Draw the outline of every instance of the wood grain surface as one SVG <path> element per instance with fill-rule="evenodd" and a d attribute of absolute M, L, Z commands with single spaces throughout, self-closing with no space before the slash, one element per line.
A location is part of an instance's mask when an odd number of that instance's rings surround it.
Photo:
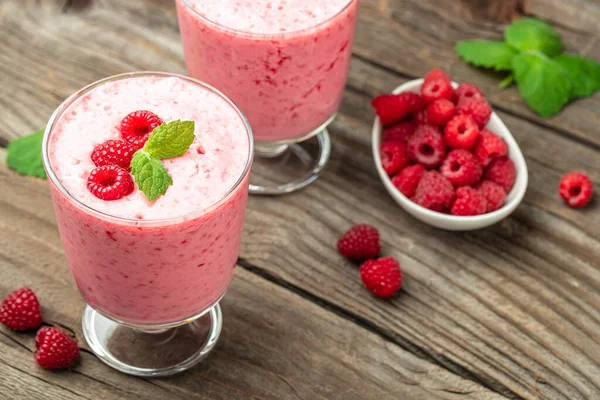
<path fill-rule="evenodd" d="M 563 205 L 557 195 L 557 184 L 564 172 L 583 169 L 600 188 L 600 96 L 578 100 L 553 119 L 540 119 L 525 106 L 516 88 L 498 89 L 499 75 L 469 67 L 454 54 L 455 41 L 474 37 L 500 38 L 505 23 L 524 15 L 536 15 L 554 22 L 569 50 L 600 60 L 600 3 L 594 0 L 458 1 L 413 0 L 361 0 L 358 29 L 348 84 L 340 114 L 331 128 L 334 144 L 333 156 L 322 178 L 305 190 L 282 198 L 250 198 L 238 270 L 224 302 L 225 329 L 215 353 L 193 370 L 172 378 L 151 380 L 128 377 L 106 367 L 86 347 L 79 328 L 83 303 L 74 286 L 64 258 L 45 181 L 21 177 L 0 165 L 0 296 L 19 285 L 31 285 L 41 296 L 45 323 L 62 326 L 76 334 L 83 352 L 79 363 L 72 371 L 46 372 L 32 361 L 33 334 L 16 334 L 0 327 L 0 398 L 15 399 L 474 399 L 600 399 L 600 206 L 597 198 L 584 210 L 571 210 Z M 388 197 L 375 172 L 370 148 L 371 98 L 433 68 L 444 67 L 457 81 L 468 80 L 480 85 L 522 148 L 530 170 L 529 188 L 523 203 L 511 217 L 488 229 L 467 233 L 450 233 L 431 228 L 409 217 Z M 168 0 L 0 0 L 0 145 L 41 128 L 59 102 L 87 83 L 117 73 L 142 69 L 185 73 L 173 2 Z M 384 254 L 399 258 L 406 278 L 401 294 L 388 302 L 375 299 L 360 285 L 357 266 L 342 259 L 334 249 L 338 235 L 354 223 L 369 222 L 381 228 Z"/>

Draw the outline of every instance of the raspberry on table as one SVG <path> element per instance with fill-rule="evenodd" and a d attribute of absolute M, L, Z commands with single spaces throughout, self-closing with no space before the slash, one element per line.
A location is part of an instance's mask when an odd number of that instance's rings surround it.
<path fill-rule="evenodd" d="M 433 211 L 443 212 L 449 210 L 455 196 L 454 186 L 441 174 L 437 171 L 433 170 L 425 173 L 418 184 L 413 201 L 418 204 Z"/>
<path fill-rule="evenodd" d="M 394 176 L 391 180 L 394 186 L 402 193 L 407 197 L 411 198 L 415 195 L 417 187 L 423 175 L 426 171 L 424 166 L 420 164 L 416 164 L 414 165 L 410 165 L 401 170 L 398 174 Z"/>
<path fill-rule="evenodd" d="M 0 306 L 0 322 L 10 329 L 17 331 L 24 331 L 34 329 L 41 325 L 42 319 L 39 302 L 34 292 L 28 287 L 22 287 L 11 292 L 5 297 Z"/>
<path fill-rule="evenodd" d="M 385 126 L 398 122 L 405 118 L 408 115 L 415 113 L 421 109 L 421 99 L 418 94 L 409 92 L 404 92 L 399 94 L 385 94 L 374 98 L 371 103 L 380 119 L 381 123 Z"/>
<path fill-rule="evenodd" d="M 467 98 L 463 97 L 457 104 L 457 113 L 470 115 L 480 128 L 485 127 L 489 120 L 491 116 L 492 110 L 489 104 L 483 99 L 472 98 Z"/>
<path fill-rule="evenodd" d="M 469 186 L 464 186 L 456 189 L 456 198 L 451 209 L 451 214 L 459 216 L 471 216 L 484 214 L 487 210 L 487 200 L 476 190 Z"/>
<path fill-rule="evenodd" d="M 475 146 L 479 138 L 480 134 L 479 127 L 470 115 L 459 114 L 449 120 L 444 129 L 445 138 L 447 145 L 451 148 L 467 149 L 468 150 Z"/>
<path fill-rule="evenodd" d="M 380 151 L 382 167 L 388 175 L 393 175 L 400 171 L 403 167 L 407 165 L 409 161 L 407 151 L 407 147 L 404 142 L 394 141 L 386 142 L 381 146 Z"/>
<path fill-rule="evenodd" d="M 577 208 L 585 206 L 591 199 L 593 192 L 593 186 L 589 177 L 582 173 L 576 172 L 572 172 L 565 175 L 561 180 L 559 186 L 559 193 L 566 204 L 573 208 Z"/>
<path fill-rule="evenodd" d="M 416 123 L 412 120 L 406 120 L 384 128 L 383 135 L 383 142 L 394 141 L 399 141 L 406 142 L 409 137 L 413 135 L 416 129 Z"/>
<path fill-rule="evenodd" d="M 35 338 L 36 348 L 34 355 L 36 362 L 44 368 L 51 369 L 58 369 L 67 367 L 73 364 L 79 355 L 79 349 L 76 341 L 61 329 L 53 327 L 42 327 L 37 333 Z"/>
<path fill-rule="evenodd" d="M 487 166 L 492 159 L 496 157 L 506 156 L 508 153 L 508 149 L 505 140 L 486 129 L 482 129 L 480 133 L 480 137 L 474 149 L 474 153 L 483 165 Z"/>
<path fill-rule="evenodd" d="M 459 103 L 461 99 L 465 98 L 484 99 L 483 93 L 476 85 L 469 83 L 465 82 L 460 84 L 456 90 L 456 93 Z"/>
<path fill-rule="evenodd" d="M 146 110 L 139 110 L 141 111 L 136 111 L 129 114 L 121 121 L 120 128 L 121 135 L 125 140 L 133 145 L 138 149 L 142 147 L 148 139 L 149 135 L 154 129 L 162 124 L 163 120 L 153 113 Z"/>
<path fill-rule="evenodd" d="M 433 168 L 441 164 L 446 153 L 446 145 L 442 135 L 436 127 L 424 125 L 426 126 L 419 126 L 413 135 L 408 141 L 408 152 L 409 158 L 416 162 L 421 164 L 428 168 Z"/>
<path fill-rule="evenodd" d="M 455 93 L 453 88 L 451 84 L 448 80 L 442 78 L 438 78 L 423 82 L 421 89 L 421 94 L 422 100 L 426 103 L 430 103 L 440 99 L 446 99 L 454 102 L 455 97 Z"/>
<path fill-rule="evenodd" d="M 487 212 L 492 212 L 496 210 L 501 208 L 505 204 L 506 198 L 506 193 L 502 187 L 496 183 L 488 180 L 482 180 L 477 184 L 473 187 L 487 200 Z"/>
<path fill-rule="evenodd" d="M 362 261 L 376 257 L 380 253 L 379 232 L 375 227 L 367 224 L 360 224 L 352 227 L 340 237 L 337 243 L 338 252 L 343 256 L 351 260 Z"/>
<path fill-rule="evenodd" d="M 429 104 L 427 108 L 427 118 L 430 124 L 440 127 L 444 125 L 455 113 L 455 106 L 450 100 L 444 99 L 439 99 Z"/>
<path fill-rule="evenodd" d="M 506 193 L 509 193 L 514 184 L 516 176 L 516 169 L 513 161 L 507 156 L 493 158 L 486 168 L 484 174 L 485 179 L 492 181 L 500 185 L 504 189 Z"/>
<path fill-rule="evenodd" d="M 456 149 L 449 152 L 446 157 L 440 168 L 440 171 L 443 176 L 455 186 L 469 186 L 474 184 L 480 180 L 483 174 L 483 167 L 477 158 L 469 151 L 462 149 Z"/>
<path fill-rule="evenodd" d="M 125 169 L 129 169 L 132 158 L 137 149 L 134 145 L 123 140 L 109 140 L 95 147 L 91 155 L 91 159 L 96 166 L 113 165 L 113 164 Z"/>
<path fill-rule="evenodd" d="M 90 174 L 87 181 L 88 190 L 97 197 L 107 201 L 119 199 L 131 193 L 134 187 L 134 183 L 132 178 L 128 171 L 116 165 L 105 165 L 94 169 Z"/>
<path fill-rule="evenodd" d="M 391 257 L 383 257 L 376 260 L 369 260 L 362 264 L 360 268 L 360 274 L 362 282 L 369 291 L 376 296 L 383 298 L 388 298 L 394 295 L 402 286 L 402 273 L 398 261 Z"/>

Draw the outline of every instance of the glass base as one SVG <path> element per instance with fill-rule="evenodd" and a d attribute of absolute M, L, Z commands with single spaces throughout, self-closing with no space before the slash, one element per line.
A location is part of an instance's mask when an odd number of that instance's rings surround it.
<path fill-rule="evenodd" d="M 250 178 L 250 185 L 249 190 L 251 194 L 268 195 L 277 195 L 289 193 L 301 189 L 316 180 L 328 161 L 331 154 L 331 141 L 327 129 L 323 128 L 314 138 L 294 144 L 275 144 L 255 143 L 255 157 Z"/>
<path fill-rule="evenodd" d="M 92 351 L 106 364 L 124 373 L 137 376 L 149 377 L 166 376 L 187 370 L 198 363 L 209 354 L 216 344 L 221 332 L 223 320 L 221 309 L 218 302 L 214 307 L 197 319 L 172 328 L 151 330 L 145 329 L 140 329 L 118 323 L 102 315 L 88 305 L 83 313 L 82 324 L 84 336 Z"/>

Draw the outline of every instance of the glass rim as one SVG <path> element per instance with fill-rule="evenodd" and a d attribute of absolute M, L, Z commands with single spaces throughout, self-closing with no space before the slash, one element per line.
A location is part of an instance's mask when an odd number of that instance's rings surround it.
<path fill-rule="evenodd" d="M 290 31 L 271 33 L 258 33 L 250 32 L 225 26 L 202 15 L 190 5 L 189 0 L 180 0 L 185 7 L 190 10 L 195 17 L 216 28 L 229 33 L 234 33 L 234 34 L 251 38 L 263 38 L 270 39 L 275 37 L 288 36 L 292 36 L 312 31 L 317 28 L 330 22 L 333 20 L 349 8 L 353 3 L 359 0 L 347 0 L 347 3 L 336 13 L 327 19 L 311 26 Z"/>
<path fill-rule="evenodd" d="M 62 195 L 82 210 L 102 219 L 125 225 L 142 226 L 162 226 L 182 221 L 192 220 L 205 214 L 210 210 L 217 208 L 237 190 L 245 179 L 249 175 L 253 159 L 254 149 L 253 133 L 248 120 L 241 110 L 230 98 L 214 87 L 196 79 L 179 74 L 155 71 L 138 71 L 113 75 L 88 84 L 65 99 L 55 110 L 47 123 L 42 141 L 42 154 L 43 164 L 49 179 Z M 56 175 L 50 161 L 48 144 L 53 129 L 65 110 L 76 101 L 96 88 L 108 82 L 144 76 L 154 76 L 179 78 L 201 86 L 216 94 L 228 103 L 240 117 L 245 127 L 248 141 L 248 155 L 244 169 L 237 180 L 218 200 L 209 205 L 182 215 L 167 218 L 145 219 L 128 218 L 113 215 L 96 209 L 75 198 L 65 187 Z"/>

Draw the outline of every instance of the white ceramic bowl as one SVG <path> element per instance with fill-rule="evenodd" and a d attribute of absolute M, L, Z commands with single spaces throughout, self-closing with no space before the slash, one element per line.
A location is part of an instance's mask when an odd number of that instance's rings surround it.
<path fill-rule="evenodd" d="M 375 164 L 380 177 L 385 187 L 391 196 L 403 209 L 414 217 L 432 226 L 448 230 L 465 231 L 483 228 L 498 222 L 511 214 L 521 202 L 526 192 L 528 181 L 528 172 L 526 162 L 520 149 L 510 132 L 494 111 L 486 127 L 505 140 L 508 147 L 509 156 L 516 165 L 516 178 L 514 186 L 508 194 L 504 206 L 493 212 L 475 216 L 456 216 L 444 214 L 427 209 L 413 202 L 399 191 L 392 183 L 390 178 L 381 166 L 380 148 L 382 141 L 382 134 L 383 130 L 379 118 L 375 119 L 372 135 L 372 145 Z M 407 82 L 396 88 L 392 93 L 409 92 L 419 93 L 423 79 L 418 79 Z M 453 82 L 455 88 L 459 85 Z"/>

